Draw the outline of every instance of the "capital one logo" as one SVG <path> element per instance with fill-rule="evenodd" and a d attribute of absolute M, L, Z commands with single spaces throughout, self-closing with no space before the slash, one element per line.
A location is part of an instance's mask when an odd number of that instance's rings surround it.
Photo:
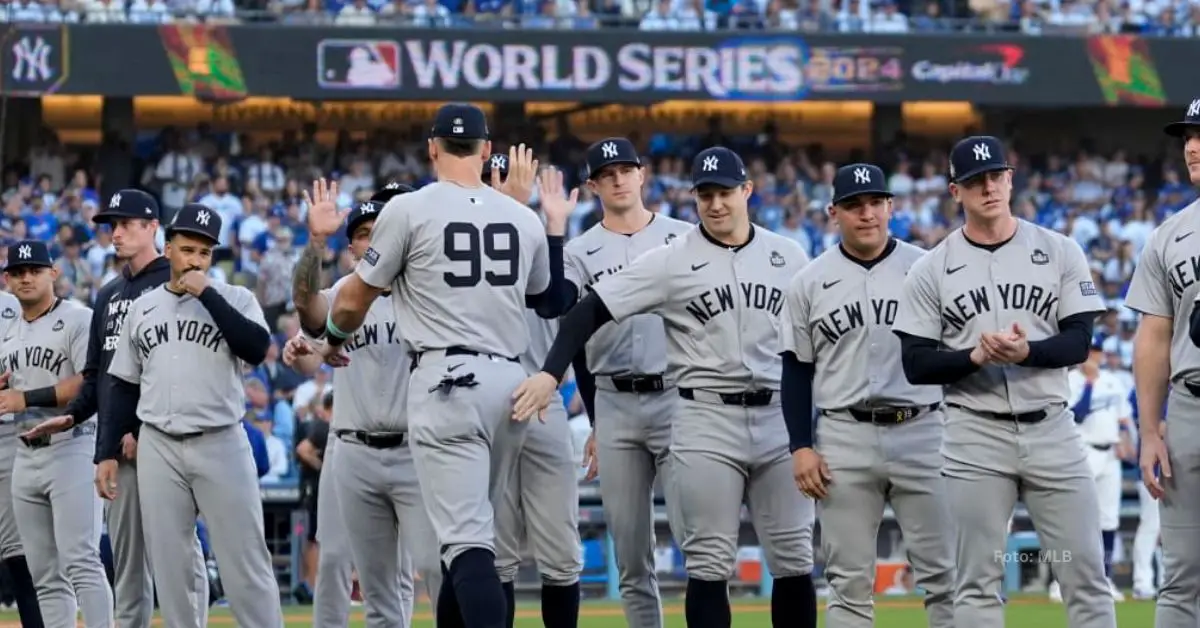
<path fill-rule="evenodd" d="M 12 45 L 12 51 L 14 62 L 11 75 L 14 80 L 21 82 L 46 82 L 54 78 L 55 70 L 51 62 L 51 57 L 55 51 L 54 45 L 48 42 L 40 35 L 34 36 L 24 35 Z"/>

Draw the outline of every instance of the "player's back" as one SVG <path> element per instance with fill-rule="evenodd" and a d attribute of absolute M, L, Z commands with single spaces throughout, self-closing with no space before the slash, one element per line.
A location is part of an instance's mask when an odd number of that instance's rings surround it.
<path fill-rule="evenodd" d="M 439 182 L 389 201 L 402 205 L 392 209 L 410 213 L 404 267 L 394 283 L 398 322 L 415 351 L 456 347 L 514 358 L 525 350 L 529 339 L 525 316 L 525 295 L 543 292 L 548 286 L 548 258 L 543 227 L 535 214 L 526 207 L 489 187 L 465 188 L 451 183 Z"/>

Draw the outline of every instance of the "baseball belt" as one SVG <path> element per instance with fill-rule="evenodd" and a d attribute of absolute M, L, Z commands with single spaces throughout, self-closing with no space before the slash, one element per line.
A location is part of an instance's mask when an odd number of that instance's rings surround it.
<path fill-rule="evenodd" d="M 678 388 L 679 396 L 684 399 L 710 403 L 718 403 L 731 406 L 752 407 L 763 407 L 771 404 L 776 392 L 772 390 L 762 390 L 746 391 L 738 393 L 719 393 L 700 389 L 684 388 Z"/>
<path fill-rule="evenodd" d="M 1040 410 L 1022 413 L 1001 413 L 977 410 L 963 406 L 959 404 L 947 403 L 946 406 L 961 410 L 983 417 L 995 420 L 1029 424 L 1032 423 L 1037 423 L 1047 418 L 1048 414 L 1045 410 Z"/>
<path fill-rule="evenodd" d="M 421 361 L 425 356 L 434 357 L 440 354 L 446 357 L 463 356 L 484 357 L 496 361 L 501 361 L 518 362 L 517 358 L 477 351 L 461 347 L 451 347 L 444 349 L 432 349 L 424 351 L 411 353 L 411 358 L 410 371 L 415 370 Z"/>
<path fill-rule="evenodd" d="M 21 442 L 31 449 L 41 449 L 55 444 L 82 436 L 94 434 L 96 430 L 95 420 L 92 420 L 76 426 L 68 430 L 54 434 L 45 435 L 34 438 L 19 437 Z"/>
<path fill-rule="evenodd" d="M 628 393 L 643 393 L 662 392 L 665 387 L 665 382 L 662 374 L 624 374 L 620 375 L 602 375 L 608 378 L 617 392 Z"/>
<path fill-rule="evenodd" d="M 369 432 L 365 431 L 340 429 L 334 432 L 339 439 L 345 442 L 351 442 L 359 444 L 375 449 L 389 449 L 404 446 L 408 441 L 406 432 Z"/>
<path fill-rule="evenodd" d="M 879 425 L 897 425 L 914 419 L 921 415 L 939 409 L 940 403 L 920 406 L 884 407 L 877 407 L 864 409 L 852 408 L 844 409 L 858 422 Z M 827 414 L 831 411 L 821 410 L 823 414 Z"/>

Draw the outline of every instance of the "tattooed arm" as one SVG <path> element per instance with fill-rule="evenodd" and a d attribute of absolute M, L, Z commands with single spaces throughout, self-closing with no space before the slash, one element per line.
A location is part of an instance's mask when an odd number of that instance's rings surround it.
<path fill-rule="evenodd" d="M 323 238 L 312 237 L 309 241 L 295 267 L 293 278 L 292 297 L 301 328 L 310 335 L 319 336 L 324 332 L 328 310 L 327 299 L 320 293 L 322 284 L 321 267 L 325 251 L 325 242 Z"/>

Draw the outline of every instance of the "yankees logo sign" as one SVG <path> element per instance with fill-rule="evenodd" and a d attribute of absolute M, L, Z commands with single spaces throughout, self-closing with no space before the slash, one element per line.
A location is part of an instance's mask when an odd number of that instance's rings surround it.
<path fill-rule="evenodd" d="M 41 95 L 57 92 L 68 77 L 67 26 L 22 24 L 13 28 L 0 51 L 1 74 L 4 92 L 14 95 Z"/>

